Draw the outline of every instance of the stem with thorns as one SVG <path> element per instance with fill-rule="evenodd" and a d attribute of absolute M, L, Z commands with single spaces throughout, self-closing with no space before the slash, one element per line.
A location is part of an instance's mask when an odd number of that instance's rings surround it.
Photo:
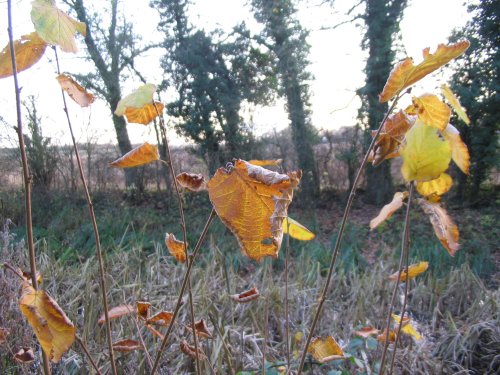
<path fill-rule="evenodd" d="M 12 71 L 14 80 L 16 104 L 17 126 L 17 130 L 23 170 L 23 179 L 25 191 L 25 204 L 26 222 L 27 238 L 32 286 L 36 291 L 38 286 L 36 267 L 36 262 L 33 235 L 31 199 L 31 185 L 32 179 L 29 170 L 22 128 L 21 103 L 20 98 L 20 91 L 17 74 L 17 67 L 15 51 L 13 37 L 11 0 L 7 0 L 8 10 L 8 29 L 9 45 L 11 57 Z M 51 371 L 48 357 L 43 349 L 42 354 L 43 370 L 45 375 L 50 375 Z"/>
<path fill-rule="evenodd" d="M 61 93 L 64 107 L 63 109 L 65 113 L 70 133 L 77 162 L 80 178 L 81 179 L 88 208 L 90 220 L 92 224 L 96 246 L 96 256 L 98 260 L 99 268 L 99 279 L 104 311 L 107 340 L 111 366 L 113 375 L 117 375 L 117 370 L 115 360 L 111 331 L 110 319 L 109 319 L 106 284 L 105 279 L 105 271 L 99 233 L 94 208 L 85 176 L 79 152 L 67 106 L 64 90 L 61 89 Z M 57 50 L 55 46 L 53 47 L 56 61 L 57 73 L 61 74 Z"/>
<path fill-rule="evenodd" d="M 398 341 L 403 323 L 407 301 L 409 280 L 408 274 L 409 262 L 409 242 L 410 238 L 409 234 L 410 230 L 410 208 L 414 191 L 414 186 L 413 182 L 410 182 L 409 193 L 405 218 L 402 242 L 402 250 L 396 284 L 394 288 L 393 295 L 387 318 L 386 329 L 387 330 L 386 335 L 380 370 L 379 374 L 384 374 L 385 368 L 385 364 L 388 346 L 389 327 L 390 323 L 395 300 L 395 296 L 397 293 L 402 272 L 403 272 L 403 260 L 404 258 L 407 277 L 406 275 L 404 297 L 402 311 L 400 316 L 400 320 L 396 337 L 394 347 L 389 374 L 392 374 Z"/>
<path fill-rule="evenodd" d="M 308 348 L 321 314 L 322 308 L 326 300 L 335 267 L 336 261 L 338 256 L 346 222 L 349 215 L 359 181 L 370 154 L 382 130 L 387 119 L 395 107 L 400 97 L 398 94 L 387 111 L 367 150 L 362 162 L 359 168 L 349 195 L 342 219 L 340 228 L 334 248 L 329 270 L 316 313 L 313 320 L 302 354 L 298 370 L 298 375 L 300 375 L 302 372 L 306 357 Z"/>
<path fill-rule="evenodd" d="M 194 261 L 199 251 L 211 224 L 216 215 L 215 209 L 212 209 L 210 215 L 205 224 L 204 228 L 192 253 L 187 259 L 188 265 L 184 277 L 172 318 L 169 325 L 166 333 L 164 337 L 160 348 L 156 356 L 151 375 L 155 374 L 160 362 L 161 356 L 166 346 L 175 321 L 182 305 L 182 298 L 186 289 Z"/>
<path fill-rule="evenodd" d="M 181 194 L 178 186 L 172 161 L 170 149 L 167 136 L 166 135 L 166 126 L 154 100 L 152 102 L 159 120 L 162 131 L 163 142 L 165 146 L 168 159 L 166 163 L 168 167 L 173 180 L 178 203 L 179 212 L 183 234 L 183 240 L 186 259 L 189 259 L 186 224 Z M 188 279 L 188 301 L 190 309 L 191 320 L 195 351 L 195 358 L 197 374 L 201 375 L 201 371 L 198 347 L 198 340 L 195 325 L 195 317 L 191 284 L 189 276 Z M 186 266 L 188 266 L 187 262 Z"/>

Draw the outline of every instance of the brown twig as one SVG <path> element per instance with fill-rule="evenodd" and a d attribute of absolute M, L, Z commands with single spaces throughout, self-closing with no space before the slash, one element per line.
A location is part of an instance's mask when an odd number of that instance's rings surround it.
<path fill-rule="evenodd" d="M 89 191 L 82 164 L 69 113 L 65 97 L 64 90 L 61 90 L 64 108 L 63 109 L 66 116 L 76 158 L 81 181 L 83 186 L 91 223 L 93 228 L 96 247 L 96 255 L 99 265 L 99 279 L 104 311 L 105 323 L 108 347 L 112 371 L 113 375 L 117 375 L 117 371 L 113 347 L 110 321 L 108 311 L 107 294 L 105 278 L 105 271 L 100 240 L 99 232 L 93 205 Z M 56 46 L 53 47 L 56 61 L 57 73 L 61 74 Z"/>
<path fill-rule="evenodd" d="M 36 274 L 36 262 L 33 235 L 31 199 L 31 186 L 32 178 L 29 171 L 28 163 L 24 141 L 22 126 L 21 108 L 20 91 L 17 74 L 17 67 L 14 43 L 13 38 L 11 0 L 7 0 L 8 10 L 8 29 L 9 45 L 11 56 L 12 71 L 14 80 L 16 104 L 17 126 L 17 130 L 23 170 L 23 179 L 25 191 L 25 204 L 26 222 L 27 238 L 32 285 L 35 290 L 39 289 Z M 42 358 L 44 374 L 50 375 L 51 371 L 48 356 L 42 349 Z"/>
<path fill-rule="evenodd" d="M 376 141 L 387 119 L 395 107 L 400 97 L 401 96 L 397 96 L 389 108 L 384 117 L 368 148 L 361 164 L 359 168 L 349 195 L 342 219 L 340 229 L 335 244 L 327 278 L 320 298 L 319 304 L 304 347 L 302 353 L 298 371 L 298 375 L 302 373 L 303 368 L 307 354 L 307 350 L 311 341 L 322 310 L 322 308 L 325 302 L 335 267 L 336 261 L 338 256 L 343 235 L 345 229 L 345 225 L 347 221 L 356 192 L 357 186 L 364 168 L 367 163 L 370 153 L 374 147 Z"/>
<path fill-rule="evenodd" d="M 76 337 L 76 341 L 79 343 L 92 366 L 95 370 L 98 375 L 102 375 L 101 371 L 100 371 L 90 354 L 87 347 L 86 346 L 82 339 L 77 335 Z"/>
<path fill-rule="evenodd" d="M 290 237 L 289 232 L 290 234 L 288 219 L 287 222 L 287 227 L 288 225 L 286 237 L 285 256 L 285 307 L 284 305 L 285 313 L 285 336 L 286 344 L 287 366 L 287 372 L 290 368 L 291 357 L 290 350 L 289 325 L 290 325 L 289 316 L 288 286 L 289 287 L 288 283 L 289 261 L 290 241 Z"/>
<path fill-rule="evenodd" d="M 400 320 L 396 336 L 389 374 L 392 374 L 395 361 L 396 352 L 405 313 L 407 303 L 409 283 L 408 270 L 409 266 L 409 262 L 410 218 L 410 208 L 414 192 L 414 183 L 410 182 L 409 194 L 404 226 L 402 244 L 402 255 L 405 259 L 405 264 L 407 276 L 405 282 L 405 288 L 402 311 L 400 316 Z M 385 370 L 385 358 L 387 350 L 387 343 L 384 347 L 384 351 L 381 363 L 380 372 L 382 375 Z M 396 287 L 394 289 L 396 292 L 403 269 L 403 266 L 400 262 Z M 392 301 L 389 314 L 388 315 L 388 322 L 390 325 L 390 322 L 394 301 Z M 389 325 L 387 325 L 387 336 L 389 331 Z M 386 343 L 388 342 L 388 338 L 386 335 Z"/>

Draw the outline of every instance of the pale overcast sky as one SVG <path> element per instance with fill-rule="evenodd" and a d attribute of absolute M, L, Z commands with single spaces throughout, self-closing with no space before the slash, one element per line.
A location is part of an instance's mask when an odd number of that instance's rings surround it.
<path fill-rule="evenodd" d="M 362 29 L 353 23 L 343 25 L 333 30 L 318 30 L 322 27 L 334 26 L 346 19 L 343 15 L 353 2 L 346 0 L 336 0 L 334 10 L 324 5 L 320 7 L 321 0 L 301 2 L 299 17 L 303 26 L 311 31 L 309 39 L 311 46 L 310 69 L 316 79 L 311 84 L 312 97 L 313 123 L 319 129 L 332 129 L 355 124 L 359 101 L 354 92 L 364 84 L 365 53 L 360 48 Z M 408 56 L 420 62 L 422 49 L 429 46 L 433 52 L 439 43 L 446 43 L 448 37 L 454 28 L 463 26 L 469 17 L 463 0 L 410 0 L 401 25 L 402 43 Z M 48 49 L 39 63 L 19 75 L 23 99 L 32 94 L 38 97 L 39 111 L 43 118 L 43 130 L 45 135 L 53 137 L 58 143 L 66 143 L 70 141 L 64 116 L 59 86 L 56 79 L 53 49 Z M 249 26 L 258 27 L 244 0 L 197 0 L 191 9 L 190 21 L 199 27 L 208 30 L 218 27 L 228 30 L 244 19 Z M 90 108 L 82 109 L 70 101 L 70 111 L 79 141 L 83 142 L 90 138 L 102 142 L 116 142 L 109 110 L 103 100 L 98 99 Z M 141 35 L 146 42 L 152 35 L 161 38 L 155 29 L 158 17 L 155 11 L 150 9 L 146 0 L 123 0 L 120 5 L 134 22 L 135 32 Z M 261 134 L 273 128 L 282 129 L 289 123 L 281 101 L 275 107 L 259 109 L 253 114 L 256 133 Z M 12 78 L 0 79 L 0 114 L 9 124 L 15 124 L 14 90 Z M 32 31 L 33 27 L 29 17 L 31 0 L 14 0 L 13 12 L 15 38 Z M 76 55 L 59 52 L 62 71 L 83 73 L 93 69 L 93 65 L 84 63 L 84 41 L 78 36 L 81 51 Z M 148 79 L 149 83 L 159 83 L 161 75 L 159 61 L 162 51 L 152 51 L 138 61 L 137 67 Z M 154 132 L 151 128 L 136 124 L 129 124 L 129 132 L 132 142 L 154 141 Z M 7 29 L 7 3 L 3 0 L 0 4 L 0 44 L 2 49 L 8 42 Z M 445 73 L 437 73 L 414 93 L 433 90 L 446 77 Z M 15 138 L 15 132 L 0 124 L 0 146 L 8 145 L 8 135 Z M 127 94 L 141 83 L 130 80 L 124 83 L 123 95 Z M 170 136 L 176 144 L 183 142 L 172 129 Z M 90 3 L 102 4 L 102 0 L 94 0 Z"/>

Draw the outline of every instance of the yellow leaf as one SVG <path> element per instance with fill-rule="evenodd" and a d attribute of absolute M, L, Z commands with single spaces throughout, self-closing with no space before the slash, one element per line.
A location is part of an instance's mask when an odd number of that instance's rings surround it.
<path fill-rule="evenodd" d="M 322 363 L 325 363 L 333 360 L 346 358 L 344 353 L 342 349 L 336 341 L 332 336 L 329 336 L 325 338 L 316 337 L 318 338 L 313 339 L 308 348 L 308 351 L 313 357 L 315 359 Z"/>
<path fill-rule="evenodd" d="M 36 290 L 28 283 L 24 281 L 22 293 L 19 303 L 21 311 L 26 318 L 33 329 L 44 351 L 52 362 L 57 363 L 65 352 L 70 348 L 75 339 L 75 334 L 76 330 L 73 324 L 68 318 L 56 302 L 44 290 Z"/>
<path fill-rule="evenodd" d="M 87 107 L 91 105 L 94 101 L 94 95 L 88 92 L 72 78 L 70 76 L 63 74 L 56 77 L 62 89 L 78 104 L 82 107 Z"/>
<path fill-rule="evenodd" d="M 134 313 L 134 309 L 132 305 L 120 305 L 110 309 L 108 312 L 108 317 L 110 320 L 115 319 L 128 314 Z M 103 324 L 105 321 L 105 317 L 104 313 L 103 313 L 98 320 L 98 324 Z"/>
<path fill-rule="evenodd" d="M 445 173 L 442 173 L 439 178 L 430 181 L 418 182 L 417 186 L 417 190 L 421 195 L 425 197 L 435 195 L 441 196 L 450 190 L 453 182 L 451 176 Z"/>
<path fill-rule="evenodd" d="M 441 87 L 441 91 L 443 95 L 451 106 L 455 112 L 459 117 L 463 121 L 468 125 L 470 125 L 470 120 L 464 109 L 461 105 L 458 99 L 449 87 L 448 85 L 444 84 Z"/>
<path fill-rule="evenodd" d="M 138 341 L 130 339 L 124 339 L 113 343 L 113 348 L 115 351 L 124 352 L 128 352 L 138 350 L 144 350 L 144 348 Z"/>
<path fill-rule="evenodd" d="M 275 159 L 271 160 L 249 160 L 248 163 L 258 166 L 273 166 L 278 165 L 282 163 L 282 159 Z"/>
<path fill-rule="evenodd" d="M 195 174 L 184 172 L 177 175 L 176 178 L 177 182 L 183 187 L 191 191 L 197 192 L 202 190 L 206 190 L 206 182 L 204 178 L 201 174 Z"/>
<path fill-rule="evenodd" d="M 451 256 L 454 256 L 459 247 L 458 241 L 459 239 L 459 232 L 458 228 L 451 218 L 448 215 L 445 209 L 438 203 L 430 202 L 424 199 L 418 199 L 418 201 L 424 211 L 429 217 L 434 229 L 436 235 L 442 244 L 447 250 Z"/>
<path fill-rule="evenodd" d="M 429 48 L 423 49 L 423 61 L 419 64 L 415 66 L 411 58 L 407 58 L 394 67 L 390 74 L 382 92 L 379 96 L 379 101 L 382 103 L 386 102 L 403 91 L 406 88 L 410 86 L 424 77 L 447 63 L 451 60 L 459 56 L 469 47 L 470 43 L 466 40 L 447 46 L 443 44 L 439 44 L 435 54 L 429 54 Z"/>
<path fill-rule="evenodd" d="M 407 198 L 409 192 L 396 192 L 394 195 L 393 200 L 388 204 L 383 207 L 378 216 L 370 221 L 370 229 L 374 229 L 387 219 L 391 217 L 394 212 L 399 209 L 403 205 L 403 201 Z"/>
<path fill-rule="evenodd" d="M 157 146 L 152 145 L 146 142 L 142 145 L 137 147 L 129 152 L 118 159 L 110 163 L 111 166 L 121 168 L 129 168 L 139 166 L 155 161 L 160 160 Z"/>
<path fill-rule="evenodd" d="M 289 217 L 286 217 L 283 222 L 283 233 L 289 233 L 290 237 L 298 240 L 307 241 L 314 239 L 315 234 L 313 233 L 304 226 L 295 220 Z"/>
<path fill-rule="evenodd" d="M 425 94 L 419 97 L 413 97 L 413 106 L 419 119 L 425 124 L 436 128 L 443 131 L 449 123 L 451 112 L 450 108 L 435 95 L 429 94 Z"/>
<path fill-rule="evenodd" d="M 86 25 L 73 19 L 55 6 L 54 1 L 48 0 L 34 0 L 32 3 L 31 18 L 35 28 L 40 37 L 48 43 L 52 44 L 59 45 L 62 51 L 76 53 L 78 50 L 74 36 L 77 32 L 84 36 L 86 35 Z"/>
<path fill-rule="evenodd" d="M 277 173 L 248 163 L 242 160 L 237 160 L 235 164 L 228 169 L 224 168 L 219 168 L 213 178 L 208 182 L 207 187 L 210 199 L 218 215 L 226 226 L 231 230 L 236 237 L 243 253 L 250 258 L 257 261 L 266 256 L 277 257 L 283 237 L 283 230 L 282 223 L 287 214 L 287 209 L 293 197 L 293 189 L 299 184 L 301 172 L 292 172 L 287 175 Z"/>
<path fill-rule="evenodd" d="M 404 281 L 403 282 L 407 280 L 407 278 L 411 279 L 416 277 L 427 270 L 428 268 L 428 262 L 424 261 L 422 262 L 418 262 L 420 263 L 410 265 L 407 271 L 403 270 L 401 274 L 400 281 Z M 389 280 L 396 281 L 398 277 L 398 272 L 395 272 L 388 277 Z"/>
<path fill-rule="evenodd" d="M 184 242 L 182 241 L 177 240 L 173 234 L 171 234 L 167 233 L 165 239 L 165 243 L 171 255 L 178 261 L 182 263 L 186 262 L 186 250 Z"/>
<path fill-rule="evenodd" d="M 130 94 L 120 100 L 114 113 L 118 116 L 122 116 L 126 113 L 126 109 L 131 107 L 132 108 L 140 109 L 147 104 L 152 104 L 153 100 L 153 96 L 156 90 L 156 86 L 153 84 L 144 84 L 138 88 Z"/>
<path fill-rule="evenodd" d="M 159 102 L 155 102 L 155 104 L 151 103 L 145 103 L 142 107 L 138 108 L 130 107 L 126 107 L 124 114 L 127 119 L 128 123 L 136 123 L 146 125 L 148 124 L 161 114 L 164 108 L 163 104 Z"/>
<path fill-rule="evenodd" d="M 377 336 L 377 340 L 380 342 L 385 342 L 387 338 L 387 330 L 384 330 L 382 333 Z M 391 342 L 395 342 L 396 338 L 396 332 L 392 330 L 389 331 L 388 341 Z"/>
<path fill-rule="evenodd" d="M 231 299 L 239 303 L 246 303 L 256 299 L 260 296 L 260 294 L 257 288 L 253 287 L 253 288 L 238 294 L 230 295 Z"/>
<path fill-rule="evenodd" d="M 401 331 L 402 332 L 415 338 L 417 341 L 422 339 L 422 337 L 411 323 L 411 319 L 409 317 L 405 316 L 403 319 Z M 392 314 L 392 318 L 398 326 L 400 323 L 401 319 L 400 315 Z"/>
<path fill-rule="evenodd" d="M 449 141 L 451 148 L 451 152 L 452 158 L 456 165 L 461 169 L 464 174 L 469 174 L 470 161 L 470 157 L 468 149 L 466 144 L 461 139 L 459 131 L 453 126 L 450 123 L 442 134 Z"/>
<path fill-rule="evenodd" d="M 451 157 L 451 149 L 448 141 L 440 139 L 435 129 L 431 127 L 424 125 L 421 121 L 417 120 L 414 126 L 408 132 L 405 138 L 406 142 L 401 151 L 403 162 L 401 171 L 406 181 L 428 181 L 438 178 L 448 167 Z"/>
<path fill-rule="evenodd" d="M 29 68 L 39 61 L 45 51 L 47 45 L 45 41 L 39 37 L 39 36 L 35 31 L 29 34 L 21 36 L 21 39 L 14 41 L 14 45 L 16 64 L 16 68 L 18 73 Z M 11 56 L 9 43 L 0 53 L 0 78 L 4 78 L 13 75 Z"/>

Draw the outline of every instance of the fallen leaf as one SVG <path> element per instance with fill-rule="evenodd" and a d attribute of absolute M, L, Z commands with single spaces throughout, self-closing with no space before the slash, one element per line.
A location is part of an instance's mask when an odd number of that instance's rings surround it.
<path fill-rule="evenodd" d="M 380 342 L 386 342 L 387 330 L 384 330 L 381 334 L 377 336 L 377 340 Z M 389 342 L 395 342 L 396 338 L 396 332 L 392 330 L 390 330 L 389 333 Z"/>
<path fill-rule="evenodd" d="M 127 107 L 124 113 L 126 118 L 129 123 L 136 123 L 140 124 L 147 125 L 162 113 L 164 106 L 162 103 L 155 101 L 155 104 L 149 102 L 138 108 L 131 107 Z"/>
<path fill-rule="evenodd" d="M 124 352 L 128 352 L 138 350 L 144 350 L 144 348 L 138 341 L 130 339 L 123 339 L 112 344 L 113 348 L 115 351 Z"/>
<path fill-rule="evenodd" d="M 428 215 L 436 235 L 442 244 L 447 250 L 451 256 L 454 256 L 459 247 L 459 232 L 458 228 L 446 211 L 439 203 L 430 202 L 424 199 L 418 199 L 418 202 L 426 214 Z"/>
<path fill-rule="evenodd" d="M 6 341 L 6 337 L 9 335 L 10 331 L 6 328 L 0 327 L 0 345 L 4 344 Z"/>
<path fill-rule="evenodd" d="M 203 176 L 204 175 L 199 174 L 195 174 L 183 172 L 176 176 L 177 181 L 182 187 L 194 192 L 197 192 L 202 190 L 206 190 L 206 181 Z"/>
<path fill-rule="evenodd" d="M 452 186 L 453 182 L 451 176 L 443 172 L 438 178 L 430 181 L 417 182 L 417 190 L 421 195 L 425 197 L 432 196 L 440 196 L 444 194 L 450 190 Z"/>
<path fill-rule="evenodd" d="M 260 294 L 257 288 L 253 287 L 251 289 L 238 294 L 230 295 L 231 298 L 235 301 L 241 303 L 246 303 L 256 299 L 260 296 Z"/>
<path fill-rule="evenodd" d="M 322 363 L 325 363 L 333 360 L 346 358 L 344 353 L 342 349 L 332 336 L 329 336 L 325 338 L 316 337 L 318 338 L 313 339 L 308 348 L 308 351 L 313 357 L 315 359 Z"/>
<path fill-rule="evenodd" d="M 286 217 L 283 222 L 283 233 L 289 233 L 290 237 L 299 240 L 303 241 L 307 241 L 311 240 L 315 238 L 315 234 L 298 222 L 290 217 Z"/>
<path fill-rule="evenodd" d="M 359 330 L 352 332 L 356 335 L 365 338 L 365 339 L 373 335 L 375 335 L 379 333 L 379 330 L 373 327 L 369 326 L 365 327 L 363 327 Z"/>
<path fill-rule="evenodd" d="M 442 84 L 441 89 L 441 91 L 443 95 L 451 106 L 460 119 L 466 123 L 468 125 L 470 125 L 470 120 L 464 109 L 461 105 L 458 99 L 449 87 L 448 85 L 444 84 Z"/>
<path fill-rule="evenodd" d="M 18 73 L 29 68 L 39 61 L 44 54 L 47 44 L 35 31 L 31 33 L 23 36 L 19 39 L 14 41 L 15 58 L 16 62 L 16 68 Z M 13 75 L 11 53 L 9 44 L 7 44 L 0 53 L 0 78 L 8 77 Z"/>
<path fill-rule="evenodd" d="M 198 320 L 200 321 L 195 322 L 195 328 L 197 336 L 203 338 L 208 339 L 212 338 L 212 335 L 208 328 L 208 327 L 204 319 Z M 191 332 L 193 331 L 192 328 L 192 324 L 189 325 L 185 327 Z"/>
<path fill-rule="evenodd" d="M 194 345 L 189 345 L 187 341 L 186 340 L 182 340 L 180 344 L 180 350 L 185 354 L 189 356 L 194 359 L 196 358 L 196 351 Z M 198 347 L 198 356 L 199 360 L 206 360 L 206 357 L 200 347 Z"/>
<path fill-rule="evenodd" d="M 149 144 L 147 142 L 142 145 L 135 148 L 118 159 L 110 163 L 111 166 L 121 168 L 128 168 L 140 166 L 155 161 L 160 160 L 157 146 Z"/>
<path fill-rule="evenodd" d="M 131 305 L 121 305 L 111 308 L 108 312 L 108 316 L 110 320 L 115 319 L 128 314 L 134 313 L 134 307 Z M 103 324 L 105 321 L 105 317 L 104 312 L 100 317 L 98 321 L 98 324 Z"/>
<path fill-rule="evenodd" d="M 19 303 L 20 309 L 33 329 L 44 351 L 52 362 L 57 363 L 74 342 L 76 330 L 74 326 L 54 299 L 53 299 L 43 290 L 35 290 L 28 282 L 23 282 L 22 293 Z"/>
<path fill-rule="evenodd" d="M 391 72 L 384 87 L 382 92 L 379 96 L 379 101 L 382 103 L 386 102 L 403 91 L 405 89 L 418 81 L 430 73 L 436 70 L 453 59 L 461 55 L 470 45 L 470 41 L 464 40 L 448 46 L 440 43 L 434 55 L 429 53 L 429 48 L 423 49 L 423 61 L 419 64 L 415 66 L 411 58 L 407 58 L 396 65 Z"/>
<path fill-rule="evenodd" d="M 417 120 L 414 126 L 408 132 L 405 137 L 406 142 L 402 148 L 401 153 L 403 160 L 403 164 L 401 170 L 406 181 L 427 181 L 436 179 L 447 169 L 451 160 L 451 148 L 449 142 L 440 138 L 434 128 L 424 125 L 421 121 Z"/>
<path fill-rule="evenodd" d="M 177 240 L 174 234 L 167 233 L 165 239 L 165 243 L 171 255 L 178 261 L 182 263 L 186 262 L 186 250 L 184 242 L 182 241 Z"/>
<path fill-rule="evenodd" d="M 443 131 L 449 123 L 451 112 L 450 108 L 435 95 L 429 94 L 425 94 L 418 97 L 413 97 L 412 102 L 414 103 L 406 111 L 408 114 L 415 115 L 426 125 L 436 128 Z"/>
<path fill-rule="evenodd" d="M 404 270 L 401 273 L 400 281 L 404 282 L 408 279 L 407 278 L 411 279 L 414 278 L 424 272 L 428 269 L 428 262 L 424 261 L 423 261 L 416 264 L 413 264 L 409 266 L 408 271 Z M 399 272 L 395 272 L 388 277 L 389 280 L 396 281 L 398 277 Z"/>
<path fill-rule="evenodd" d="M 51 44 L 59 45 L 62 51 L 76 53 L 78 50 L 75 39 L 76 32 L 86 36 L 86 26 L 84 23 L 74 20 L 65 13 L 56 7 L 54 1 L 46 0 L 35 0 L 32 2 L 31 19 L 37 32 L 42 39 Z"/>
<path fill-rule="evenodd" d="M 372 230 L 379 226 L 383 222 L 392 216 L 392 214 L 402 206 L 404 201 L 408 196 L 408 192 L 395 192 L 393 199 L 390 203 L 385 205 L 381 210 L 377 217 L 376 217 L 370 221 L 370 229 Z"/>
<path fill-rule="evenodd" d="M 208 182 L 207 187 L 210 199 L 218 215 L 223 222 L 233 233 L 239 242 L 242 253 L 252 259 L 258 261 L 262 258 L 268 256 L 277 257 L 283 237 L 283 221 L 287 216 L 287 209 L 293 197 L 293 189 L 299 184 L 301 172 L 291 172 L 286 175 L 271 171 L 248 163 L 242 160 L 236 160 L 234 167 L 227 168 L 219 168 L 213 178 Z"/>
<path fill-rule="evenodd" d="M 14 359 L 19 362 L 24 363 L 30 363 L 34 361 L 35 359 L 34 353 L 32 348 L 24 347 L 25 348 L 21 348 L 18 352 L 14 354 Z"/>
<path fill-rule="evenodd" d="M 136 302 L 137 313 L 140 319 L 145 320 L 145 321 L 148 319 L 149 315 L 149 308 L 151 307 L 151 303 L 143 301 L 140 301 Z"/>
<path fill-rule="evenodd" d="M 450 144 L 451 149 L 451 153 L 452 159 L 455 163 L 461 170 L 465 174 L 469 174 L 470 161 L 470 157 L 468 149 L 466 144 L 462 140 L 459 132 L 455 127 L 450 124 L 449 123 L 444 132 L 442 132 L 443 136 L 447 139 Z"/>
<path fill-rule="evenodd" d="M 278 165 L 282 163 L 282 159 L 263 160 L 256 160 L 252 159 L 254 160 L 249 160 L 248 163 L 258 166 L 273 166 Z"/>
<path fill-rule="evenodd" d="M 88 92 L 71 77 L 65 74 L 61 74 L 56 77 L 62 89 L 78 104 L 82 107 L 87 107 L 91 105 L 94 101 L 94 95 Z"/>
<path fill-rule="evenodd" d="M 172 312 L 162 311 L 152 316 L 147 320 L 147 324 L 155 324 L 160 326 L 164 326 L 169 325 L 171 320 L 172 320 L 173 314 Z"/>
<path fill-rule="evenodd" d="M 134 108 L 139 109 L 143 107 L 148 104 L 152 104 L 153 100 L 153 96 L 156 90 L 156 86 L 153 84 L 144 84 L 135 90 L 130 94 L 126 96 L 120 100 L 114 113 L 118 116 L 123 116 L 125 113 L 127 108 Z"/>

